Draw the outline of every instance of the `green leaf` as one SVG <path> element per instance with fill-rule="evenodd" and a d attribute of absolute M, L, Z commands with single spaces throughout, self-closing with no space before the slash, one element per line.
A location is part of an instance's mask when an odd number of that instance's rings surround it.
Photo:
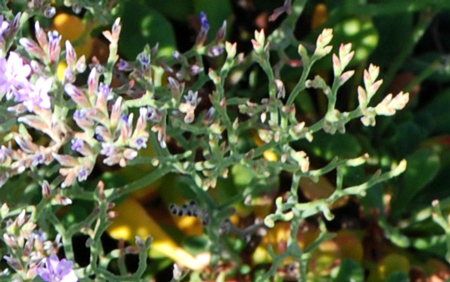
<path fill-rule="evenodd" d="M 334 282 L 346 282 L 350 281 L 359 282 L 363 282 L 364 280 L 364 271 L 360 264 L 356 261 L 351 259 L 344 259 L 339 267 L 333 270 L 331 274 L 332 277 Z"/>
<path fill-rule="evenodd" d="M 440 93 L 417 114 L 417 122 L 422 125 L 423 130 L 424 130 L 430 134 L 447 134 L 450 130 L 450 89 L 447 89 Z"/>
<path fill-rule="evenodd" d="M 183 22 L 187 20 L 188 16 L 193 13 L 193 4 L 191 0 L 166 0 L 162 1 L 158 0 L 146 0 L 148 5 L 148 6 L 152 7 L 159 12 L 168 18 Z"/>
<path fill-rule="evenodd" d="M 331 135 L 320 131 L 314 134 L 313 142 L 304 141 L 300 141 L 302 148 L 312 154 L 316 156 L 321 157 L 329 161 L 337 156 L 341 159 L 346 158 L 353 158 L 357 157 L 361 155 L 361 147 L 357 139 L 352 135 L 347 133 L 345 134 L 339 134 Z"/>
<path fill-rule="evenodd" d="M 185 250 L 190 253 L 194 255 L 196 255 L 206 251 L 207 250 L 208 242 L 208 238 L 205 236 L 192 236 L 190 237 L 189 237 L 184 240 L 182 245 Z"/>
<path fill-rule="evenodd" d="M 120 14 L 123 23 L 121 35 L 119 42 L 119 52 L 125 56 L 130 60 L 134 60 L 139 53 L 141 53 L 146 43 L 151 46 L 155 46 L 158 42 L 160 47 L 159 50 L 161 55 L 170 56 L 176 47 L 176 42 L 173 27 L 167 19 L 158 12 L 141 1 L 126 1 L 123 6 Z"/>
<path fill-rule="evenodd" d="M 388 15 L 374 16 L 374 22 L 375 26 L 379 32 L 379 42 L 377 47 L 372 55 L 370 60 L 375 64 L 382 66 L 389 65 L 392 63 L 392 58 L 398 56 L 405 44 L 409 39 L 412 33 L 414 18 L 414 13 L 399 13 L 394 16 Z"/>
<path fill-rule="evenodd" d="M 420 194 L 417 195 L 411 203 L 411 206 L 420 207 L 428 207 L 433 200 L 437 199 L 441 201 L 445 199 L 450 197 L 450 192 L 448 188 L 448 184 L 450 181 L 450 166 L 445 166 L 439 173 L 428 186 L 428 188 L 422 190 Z"/>
<path fill-rule="evenodd" d="M 397 272 L 394 272 L 388 277 L 387 282 L 409 282 L 410 280 L 408 274 L 404 273 L 405 272 L 401 272 L 395 271 Z"/>
<path fill-rule="evenodd" d="M 401 177 L 400 185 L 397 185 L 394 194 L 392 204 L 392 215 L 395 217 L 400 216 L 409 206 L 410 201 L 435 178 L 440 168 L 440 160 L 438 155 L 429 149 L 423 149 L 416 152 L 407 158 L 408 164 L 406 171 Z"/>
<path fill-rule="evenodd" d="M 242 189 L 248 186 L 254 177 L 254 171 L 247 167 L 239 164 L 237 164 L 232 167 L 231 172 L 231 173 L 233 177 L 234 184 L 238 187 Z"/>

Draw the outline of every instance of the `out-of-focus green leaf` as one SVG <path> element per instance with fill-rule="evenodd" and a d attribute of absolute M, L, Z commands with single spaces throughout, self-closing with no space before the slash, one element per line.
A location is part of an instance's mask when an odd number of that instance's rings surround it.
<path fill-rule="evenodd" d="M 171 24 L 166 18 L 154 9 L 141 1 L 126 1 L 123 5 L 120 15 L 123 23 L 121 35 L 119 42 L 119 52 L 125 56 L 130 60 L 134 60 L 139 53 L 141 53 L 146 43 L 151 46 L 155 46 L 158 42 L 160 53 L 158 54 L 169 56 L 175 50 L 176 42 L 174 32 Z"/>
<path fill-rule="evenodd" d="M 394 217 L 399 216 L 407 209 L 412 199 L 429 183 L 434 179 L 438 172 L 440 167 L 440 163 L 439 156 L 431 150 L 425 149 L 416 152 L 407 158 L 408 166 L 404 174 L 402 174 L 400 183 L 396 186 L 397 189 L 394 193 L 392 204 L 392 213 Z"/>
<path fill-rule="evenodd" d="M 192 236 L 190 237 L 189 237 L 184 240 L 182 245 L 185 250 L 190 253 L 194 255 L 200 254 L 200 253 L 207 251 L 208 239 L 206 236 Z"/>
<path fill-rule="evenodd" d="M 410 281 L 409 277 L 407 273 L 401 272 L 395 271 L 397 272 L 394 272 L 388 277 L 387 282 L 408 282 Z"/>
<path fill-rule="evenodd" d="M 327 160 L 331 160 L 335 157 L 344 158 L 352 158 L 357 157 L 361 155 L 361 147 L 357 139 L 352 135 L 347 133 L 345 134 L 341 134 L 337 133 L 333 135 L 328 134 L 323 132 L 316 132 L 314 136 L 313 142 L 301 141 L 301 148 L 308 151 L 312 154 L 316 156 L 321 157 Z"/>
<path fill-rule="evenodd" d="M 86 219 L 89 214 L 90 210 L 88 210 L 92 208 L 92 202 L 81 200 L 76 200 L 71 204 L 69 209 L 67 210 L 62 209 L 61 212 L 61 220 L 65 225 L 66 226 L 70 226 L 74 224 L 78 223 Z"/>
<path fill-rule="evenodd" d="M 379 33 L 379 42 L 370 59 L 373 63 L 381 66 L 390 65 L 392 62 L 392 58 L 396 57 L 402 49 L 412 34 L 414 15 L 411 13 L 402 13 L 394 16 L 390 15 L 376 16 L 374 18 L 374 24 Z"/>
<path fill-rule="evenodd" d="M 446 89 L 446 90 L 438 94 L 435 99 L 426 105 L 422 110 L 418 112 L 417 117 L 417 122 L 422 125 L 423 129 L 427 131 L 431 134 L 445 134 L 450 132 L 450 89 Z"/>
<path fill-rule="evenodd" d="M 391 136 L 382 141 L 382 144 L 392 150 L 391 157 L 400 159 L 404 158 L 413 153 L 421 142 L 427 138 L 428 134 L 427 132 L 423 130 L 421 126 L 417 124 L 414 120 L 408 120 L 398 124 L 390 123 L 389 121 L 388 127 L 391 132 L 387 133 Z"/>
<path fill-rule="evenodd" d="M 332 271 L 331 275 L 333 279 L 333 281 L 338 282 L 346 282 L 350 281 L 359 282 L 363 282 L 364 280 L 364 271 L 360 264 L 358 262 L 351 259 L 344 259 L 341 263 L 340 267 L 335 270 Z"/>
<path fill-rule="evenodd" d="M 252 180 L 254 176 L 254 171 L 249 168 L 242 165 L 236 164 L 238 165 L 233 166 L 231 170 L 231 173 L 233 177 L 234 184 L 241 189 L 242 189 L 249 185 Z"/>
<path fill-rule="evenodd" d="M 153 8 L 168 18 L 173 19 L 179 21 L 185 22 L 188 16 L 193 13 L 193 5 L 192 0 L 163 0 L 165 1 L 157 0 L 146 0 L 147 5 Z"/>
<path fill-rule="evenodd" d="M 450 197 L 450 192 L 448 188 L 450 181 L 450 167 L 448 166 L 440 170 L 438 175 L 434 177 L 433 181 L 429 184 L 427 189 L 423 189 L 414 199 L 410 204 L 411 206 L 420 207 L 426 207 L 430 206 L 431 202 L 436 199 L 441 200 L 445 199 Z"/>

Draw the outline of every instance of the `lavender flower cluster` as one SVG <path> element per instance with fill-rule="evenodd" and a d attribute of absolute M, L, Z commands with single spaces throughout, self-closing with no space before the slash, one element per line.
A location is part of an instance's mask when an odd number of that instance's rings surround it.
<path fill-rule="evenodd" d="M 153 92 L 154 86 L 151 61 L 158 51 L 157 45 L 152 51 L 147 48 L 138 56 L 136 62 L 119 61 L 117 69 L 113 69 L 118 60 L 117 49 L 121 27 L 119 18 L 114 23 L 111 30 L 102 33 L 109 42 L 109 55 L 107 65 L 103 65 L 94 58 L 88 67 L 84 54 L 79 58 L 71 41 L 61 42 L 62 36 L 55 30 L 46 32 L 36 20 L 34 27 L 35 40 L 24 37 L 14 41 L 21 28 L 21 21 L 29 16 L 18 13 L 11 22 L 0 16 L 0 98 L 7 107 L 7 116 L 18 122 L 17 131 L 13 130 L 4 138 L 5 142 L 0 149 L 0 189 L 10 179 L 19 174 L 36 171 L 41 167 L 50 166 L 56 161 L 59 165 L 60 176 L 51 185 L 43 179 L 42 192 L 44 201 L 53 205 L 70 205 L 72 201 L 60 189 L 51 187 L 67 188 L 88 178 L 99 158 L 104 165 L 126 167 L 127 162 L 136 158 L 139 150 L 146 148 L 150 133 L 147 129 L 149 120 L 152 124 L 151 131 L 156 132 L 161 148 L 166 148 L 166 132 L 165 121 L 168 109 L 160 106 Z M 6 224 L 3 239 L 12 254 L 4 256 L 5 261 L 26 280 L 33 278 L 36 274 L 46 281 L 77 281 L 73 262 L 65 259 L 60 261 L 56 255 L 60 246 L 61 236 L 54 241 L 44 241 L 42 231 L 37 230 L 35 220 L 41 216 L 36 214 L 36 206 L 29 206 L 35 211 L 27 215 L 24 209 L 15 220 Z M 177 71 L 163 61 L 159 64 L 164 70 L 173 74 L 169 79 L 169 88 L 176 100 L 171 102 L 181 120 L 188 124 L 193 122 L 196 108 L 202 99 L 198 97 L 198 92 L 189 90 L 181 102 L 184 91 L 184 84 L 180 82 L 200 73 L 204 69 L 198 64 L 192 64 L 179 52 L 172 57 L 184 66 Z M 114 89 L 111 85 L 114 72 L 130 72 L 130 79 L 125 84 Z M 202 29 L 196 43 L 199 49 L 205 41 L 209 26 L 206 15 L 201 14 Z M 217 57 L 223 50 L 219 43 L 205 51 Z M 85 87 L 75 80 L 88 69 L 90 70 Z M 67 67 L 62 78 L 58 77 L 57 66 L 64 61 Z M 6 202 L 2 208 L 2 218 L 11 218 Z M 141 82 L 143 86 L 134 87 L 134 81 Z M 138 108 L 138 117 L 132 112 L 132 108 Z M 225 38 L 223 26 L 220 41 Z M 48 139 L 43 142 L 39 134 Z M 210 120 L 215 112 L 210 110 Z M 6 269 L 3 275 L 9 275 Z M 15 51 L 9 49 L 14 45 Z"/>
<path fill-rule="evenodd" d="M 37 42 L 23 37 L 19 42 L 32 59 L 28 59 L 16 52 L 9 52 L 8 57 L 0 59 L 0 67 L 3 71 L 0 76 L 2 82 L 1 95 L 6 96 L 6 100 L 14 101 L 15 105 L 7 108 L 16 116 L 18 121 L 47 135 L 51 140 L 48 145 L 35 144 L 30 134 L 16 134 L 13 138 L 20 148 L 16 150 L 9 146 L 3 145 L 0 152 L 4 169 L 2 173 L 2 185 L 10 177 L 42 164 L 47 166 L 55 160 L 64 166 L 59 172 L 66 177 L 61 187 L 69 187 L 76 181 L 85 181 L 92 171 L 98 155 L 105 155 L 104 163 L 111 166 L 118 164 L 123 167 L 127 161 L 136 157 L 138 150 L 145 147 L 148 139 L 147 124 L 147 108 L 141 108 L 135 127 L 133 129 L 134 113 L 126 114 L 126 109 L 122 104 L 122 98 L 114 94 L 110 85 L 100 81 L 105 68 L 98 63 L 92 65 L 86 88 L 81 88 L 73 84 L 77 75 L 86 70 L 86 60 L 84 56 L 78 58 L 75 50 L 69 41 L 65 42 L 65 59 L 67 65 L 62 82 L 55 79 L 54 69 L 61 60 L 60 35 L 55 31 L 51 31 L 46 34 L 36 21 L 35 30 Z M 111 58 L 115 56 L 120 29 L 120 23 L 117 19 L 112 31 L 104 34 L 110 40 Z M 71 149 L 77 155 L 60 154 L 61 149 L 69 140 L 72 144 Z M 71 117 L 81 131 L 77 132 L 67 124 Z M 74 102 L 68 103 L 67 96 Z M 113 98 L 115 103 L 108 104 Z M 10 26 L 7 22 L 3 26 Z M 3 54 L 7 54 L 4 49 Z"/>

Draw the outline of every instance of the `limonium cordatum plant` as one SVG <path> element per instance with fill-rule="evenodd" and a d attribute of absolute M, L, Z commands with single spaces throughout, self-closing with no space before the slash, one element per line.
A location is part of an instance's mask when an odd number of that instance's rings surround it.
<path fill-rule="evenodd" d="M 318 133 L 343 134 L 351 120 L 360 120 L 363 126 L 375 126 L 377 116 L 391 116 L 405 107 L 409 99 L 409 93 L 389 94 L 375 103 L 371 102 L 382 84 L 377 66 L 371 65 L 362 72 L 363 85 L 357 86 L 356 107 L 349 111 L 341 111 L 336 107 L 340 88 L 356 74 L 349 66 L 355 54 L 349 42 L 332 49 L 333 29 L 323 29 L 314 44 L 303 44 L 296 40 L 289 26 L 301 15 L 302 1 L 288 1 L 271 16 L 287 15 L 280 26 L 268 36 L 264 30 L 255 30 L 251 53 L 238 53 L 238 44 L 226 41 L 227 22 L 216 32 L 211 29 L 206 12 L 200 13 L 198 34 L 193 47 L 185 52 L 174 51 L 171 57 L 160 55 L 157 42 L 151 47 L 147 45 L 135 58 L 121 58 L 118 46 L 121 36 L 122 22 L 105 13 L 114 1 L 63 1 L 77 13 L 83 10 L 99 16 L 103 22 L 114 22 L 103 34 L 108 46 L 108 55 L 104 61 L 78 53 L 76 42 L 64 41 L 58 31 L 43 26 L 45 19 L 54 17 L 56 10 L 50 1 L 32 0 L 19 12 L 13 12 L 10 1 L 0 1 L 0 89 L 1 107 L 0 190 L 15 191 L 0 199 L 1 237 L 0 252 L 3 259 L 0 281 L 137 281 L 151 277 L 148 255 L 154 248 L 173 261 L 173 282 L 189 278 L 193 281 L 223 278 L 245 264 L 242 253 L 244 248 L 256 244 L 279 223 L 289 223 L 287 240 L 283 251 L 267 248 L 268 266 L 253 274 L 252 281 L 272 281 L 288 265 L 287 275 L 306 282 L 311 254 L 318 245 L 331 237 L 321 220 L 319 234 L 308 247 L 301 246 L 298 241 L 299 228 L 306 219 L 318 214 L 329 220 L 333 219 L 332 207 L 338 200 L 351 196 L 363 196 L 370 187 L 399 175 L 406 169 L 406 160 L 401 160 L 389 170 L 376 172 L 356 185 L 345 186 L 346 171 L 363 166 L 371 157 L 367 154 L 349 158 L 334 158 L 323 167 L 312 167 L 308 153 L 298 146 L 298 140 L 312 142 Z M 129 202 L 133 195 L 167 176 L 178 179 L 191 196 L 184 204 L 176 201 L 166 208 L 178 218 L 188 217 L 198 219 L 202 228 L 202 252 L 192 253 L 184 249 L 156 223 L 148 219 L 149 237 L 121 237 L 113 249 L 105 247 L 104 237 L 119 220 L 126 211 L 119 206 Z M 267 205 L 269 209 L 253 222 L 236 223 L 233 217 L 241 211 L 256 205 L 262 195 L 272 195 L 278 188 L 279 175 L 288 175 L 286 192 Z M 300 94 L 311 90 L 322 93 L 327 99 L 326 114 L 314 122 L 303 120 L 299 112 Z M 236 89 L 245 78 L 246 68 L 258 65 L 265 77 L 266 96 L 260 99 L 241 96 Z M 305 200 L 299 187 L 303 178 L 314 182 L 331 173 L 335 176 L 336 189 L 327 197 Z M 142 177 L 122 184 L 109 180 L 110 175 L 125 169 L 143 166 L 149 168 Z M 246 172 L 248 181 L 231 195 L 224 184 L 238 170 Z M 312 75 L 313 65 L 322 59 L 332 63 L 333 79 Z M 285 85 L 281 73 L 294 65 L 301 70 L 294 85 Z M 82 240 L 89 252 L 81 264 L 73 241 Z M 64 215 L 72 207 L 81 207 L 87 213 L 70 221 Z M 138 257 L 133 266 L 124 259 L 130 255 Z M 296 57 L 289 58 L 287 50 L 297 49 Z M 129 209 L 137 213 L 141 207 L 137 204 Z"/>

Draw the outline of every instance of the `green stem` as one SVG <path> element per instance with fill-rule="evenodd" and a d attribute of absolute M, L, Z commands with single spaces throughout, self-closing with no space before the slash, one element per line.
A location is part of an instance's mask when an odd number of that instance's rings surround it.
<path fill-rule="evenodd" d="M 108 201 L 113 201 L 125 195 L 129 194 L 133 192 L 149 185 L 153 183 L 170 172 L 174 172 L 174 168 L 168 165 L 162 165 L 158 168 L 157 168 L 145 176 L 136 181 L 116 189 L 115 193 L 109 196 Z"/>
<path fill-rule="evenodd" d="M 295 100 L 295 99 L 301 91 L 302 91 L 306 88 L 305 83 L 310 72 L 311 68 L 314 63 L 315 62 L 311 59 L 312 60 L 308 63 L 304 62 L 304 68 L 302 72 L 302 74 L 299 80 L 289 96 L 289 97 L 286 103 L 287 106 L 291 105 Z"/>

